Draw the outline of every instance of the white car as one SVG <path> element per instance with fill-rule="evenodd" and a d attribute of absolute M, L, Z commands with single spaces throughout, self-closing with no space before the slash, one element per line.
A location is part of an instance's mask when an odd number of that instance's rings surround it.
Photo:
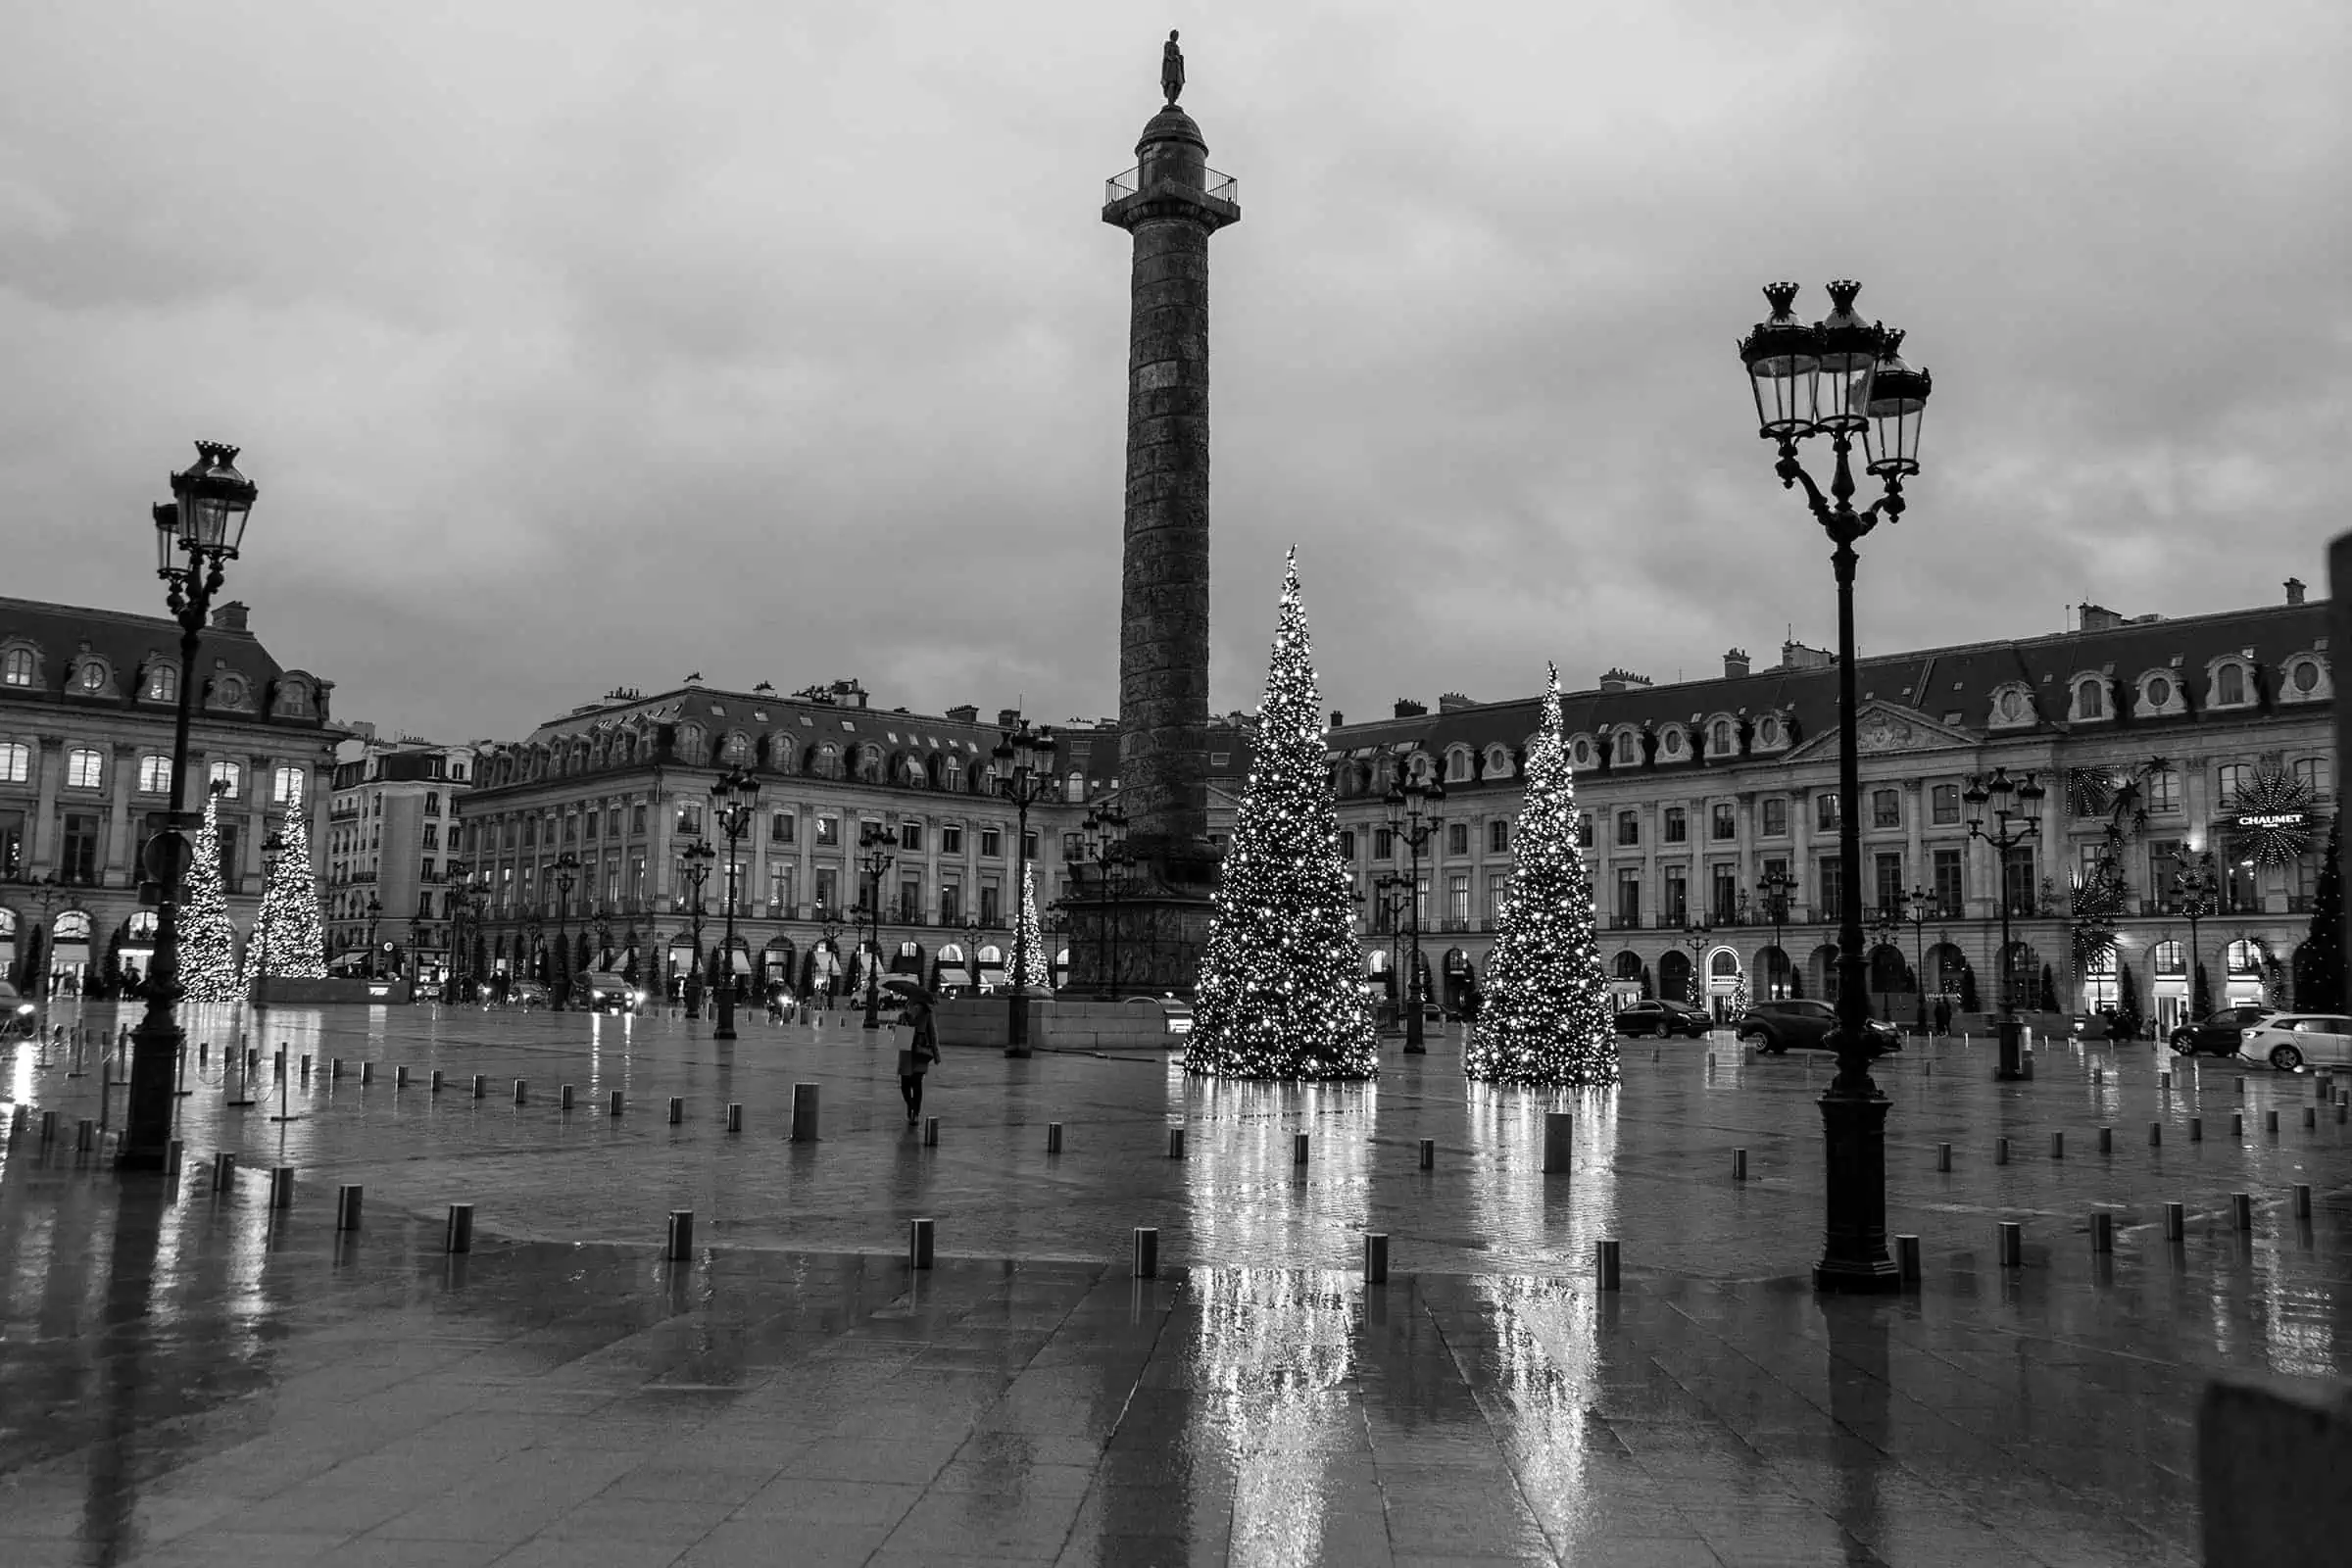
<path fill-rule="evenodd" d="M 2266 1063 L 2278 1070 L 2291 1071 L 2308 1064 L 2332 1066 L 2352 1064 L 2352 1018 L 2335 1015 L 2293 1013 L 2275 1013 L 2243 1028 L 2238 1056 L 2250 1062 Z"/>
<path fill-rule="evenodd" d="M 16 1034 L 31 1035 L 36 1026 L 37 1004 L 24 997 L 6 980 L 0 980 L 0 1036 Z"/>

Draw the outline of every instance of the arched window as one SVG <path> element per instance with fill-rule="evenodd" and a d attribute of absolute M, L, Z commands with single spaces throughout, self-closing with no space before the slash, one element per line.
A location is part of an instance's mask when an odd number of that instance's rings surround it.
<path fill-rule="evenodd" d="M 271 801 L 279 805 L 294 805 L 302 802 L 307 780 L 305 770 L 298 766 L 280 766 L 273 771 Z"/>
<path fill-rule="evenodd" d="M 721 760 L 729 765 L 738 766 L 748 762 L 750 756 L 750 741 L 741 731 L 730 731 L 722 745 Z"/>
<path fill-rule="evenodd" d="M 2100 682 L 2095 679 L 2084 679 L 2077 685 L 2077 718 L 2093 719 L 2104 717 L 2104 697 Z"/>
<path fill-rule="evenodd" d="M 950 755 L 944 761 L 942 775 L 944 788 L 951 792 L 960 792 L 962 788 L 964 768 L 960 759 Z"/>
<path fill-rule="evenodd" d="M 2263 955 L 2259 945 L 2249 940 L 2240 939 L 2230 943 L 2226 950 L 2226 960 L 2229 972 L 2232 975 L 2257 974 L 2261 967 Z"/>
<path fill-rule="evenodd" d="M 89 748 L 74 748 L 68 752 L 67 785 L 72 788 L 94 789 L 102 787 L 104 779 L 103 757 L 99 751 Z"/>
<path fill-rule="evenodd" d="M 1640 747 L 1636 733 L 1629 729 L 1620 731 L 1616 737 L 1613 763 L 1618 766 L 1629 766 L 1637 764 L 1640 759 Z"/>
<path fill-rule="evenodd" d="M 27 649 L 14 648 L 0 656 L 0 684 L 15 687 L 30 687 L 34 682 L 35 660 L 32 653 Z"/>
<path fill-rule="evenodd" d="M 169 663 L 158 663 L 149 669 L 143 691 L 145 699 L 158 702 L 176 701 L 178 688 L 178 671 L 175 665 Z"/>
<path fill-rule="evenodd" d="M 2230 663 L 2222 666 L 2217 675 L 2215 706 L 2231 706 L 2243 704 L 2246 700 L 2245 674 L 2242 666 L 2236 663 Z"/>
<path fill-rule="evenodd" d="M 209 766 L 208 783 L 226 798 L 234 800 L 242 795 L 242 766 L 234 761 L 216 761 Z"/>
<path fill-rule="evenodd" d="M 1710 747 L 1712 753 L 1719 756 L 1732 754 L 1734 748 L 1733 724 L 1727 719 L 1716 719 L 1712 725 Z"/>
<path fill-rule="evenodd" d="M 1446 783 L 1468 782 L 1472 774 L 1471 755 L 1467 747 L 1450 747 L 1446 755 Z"/>
<path fill-rule="evenodd" d="M 860 782 L 882 782 L 883 761 L 879 748 L 869 744 L 860 748 L 857 756 L 857 777 Z"/>

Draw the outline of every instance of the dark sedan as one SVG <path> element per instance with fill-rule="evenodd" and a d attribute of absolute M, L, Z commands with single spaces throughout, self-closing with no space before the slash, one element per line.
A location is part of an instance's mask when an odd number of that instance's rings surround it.
<path fill-rule="evenodd" d="M 2277 1010 L 2262 1006 L 2238 1005 L 2212 1013 L 2203 1018 L 2175 1029 L 2168 1040 L 2175 1054 L 2185 1055 L 2210 1054 L 2232 1057 L 2239 1052 L 2244 1031 Z"/>
<path fill-rule="evenodd" d="M 1643 1000 L 1631 1003 L 1616 1013 L 1615 1030 L 1621 1035 L 1669 1037 L 1683 1035 L 1696 1038 L 1705 1036 L 1714 1024 L 1708 1012 L 1676 1002 Z"/>
<path fill-rule="evenodd" d="M 1751 1042 L 1766 1054 L 1781 1054 L 1791 1049 L 1836 1049 L 1831 1035 L 1838 1025 L 1837 1013 L 1830 1004 L 1811 999 L 1757 1002 L 1739 1020 L 1735 1030 L 1740 1040 Z M 1892 1026 L 1873 1018 L 1866 1023 L 1872 1055 L 1901 1050 L 1901 1035 Z"/>

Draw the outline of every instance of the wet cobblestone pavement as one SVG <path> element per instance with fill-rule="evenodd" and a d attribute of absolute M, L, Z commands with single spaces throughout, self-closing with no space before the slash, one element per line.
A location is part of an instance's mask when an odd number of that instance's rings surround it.
<path fill-rule="evenodd" d="M 1748 1059 L 1732 1041 L 1628 1046 L 1626 1084 L 1607 1097 L 1467 1090 L 1448 1041 L 1362 1087 L 1303 1089 L 1190 1084 L 1161 1057 L 951 1053 L 929 1087 L 936 1148 L 905 1124 L 887 1037 L 744 1025 L 732 1047 L 682 1021 L 424 1009 L 273 1014 L 268 1039 L 318 1062 L 285 1101 L 228 1109 L 218 1052 L 188 1078 L 183 1181 L 123 1180 L 74 1148 L 74 1122 L 99 1113 L 99 1078 L 18 1043 L 0 1049 L 0 1112 L 25 1102 L 31 1122 L 0 1156 L 0 1561 L 16 1564 L 1320 1563 L 2193 1563 L 2193 1406 L 2216 1369 L 2341 1375 L 2352 1279 L 2351 1133 L 2314 1082 L 2204 1060 L 2163 1093 L 2150 1047 L 2043 1049 L 2034 1083 L 1991 1085 L 1989 1044 L 1946 1042 L 1886 1064 L 1891 1227 L 1922 1236 L 1922 1289 L 1883 1302 L 1817 1299 L 1804 1277 L 1819 1244 L 1821 1059 Z M 822 1142 L 786 1143 L 793 1083 L 822 1086 Z M 1573 1170 L 1542 1173 L 1543 1114 L 1576 1112 Z M 443 1255 L 443 1205 L 476 1205 L 474 1251 Z M 1367 1287 L 1357 1267 L 1364 1232 L 1391 1235 L 1391 1283 Z M 1598 1292 L 1590 1263 L 1596 1239 L 1621 1242 L 1623 1290 Z M 669 1209 L 695 1211 L 695 1256 L 660 1258 Z M 1130 1277 L 1134 1226 L 1158 1227 L 1161 1278 Z M 366 1184 L 364 1229 L 332 1231 L 335 1184 Z M 907 1268 L 906 1223 L 936 1219 L 938 1267 Z M 1998 1221 L 2025 1225 L 2024 1267 L 1995 1265 Z M 267 1166 L 296 1167 L 294 1207 L 269 1210 Z M 206 1180 L 216 1150 L 239 1155 L 232 1193 Z M 2115 1252 L 2090 1250 L 2092 1210 L 2114 1215 Z M 2184 1238 L 2163 1238 L 2165 1201 L 2186 1205 Z M 227 1021 L 197 1019 L 190 1039 L 230 1039 Z"/>

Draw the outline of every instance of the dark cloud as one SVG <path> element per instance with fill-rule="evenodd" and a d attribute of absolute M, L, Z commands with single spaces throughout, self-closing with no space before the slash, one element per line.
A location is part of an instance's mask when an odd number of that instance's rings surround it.
<path fill-rule="evenodd" d="M 495 6 L 220 5 L 125 24 L 91 8 L 53 7 L 11 35 L 16 86 L 0 113 L 0 476 L 12 505 L 9 592 L 143 607 L 144 507 L 198 434 L 242 440 L 266 493 L 233 585 L 282 657 L 337 678 L 339 711 L 447 735 L 511 734 L 617 683 L 860 677 L 888 705 L 1012 704 L 1053 718 L 1113 710 L 1128 243 L 1096 211 L 1152 110 L 1163 29 L 1182 26 L 1212 164 L 1240 174 L 1247 221 L 1214 242 L 1216 705 L 1256 701 L 1284 548 L 1297 542 L 1330 703 L 1365 717 L 1398 695 L 1524 695 L 1552 657 L 1575 681 L 1621 662 L 1662 678 L 1833 629 L 1825 543 L 1750 435 L 1733 348 L 1772 276 L 1864 278 L 1864 310 L 1902 325 L 1938 385 L 1911 514 L 1865 545 L 1862 639 L 1872 648 L 2056 630 L 2071 599 L 2180 614 L 2262 600 L 2316 566 L 2347 487 L 2347 21 L 2340 7 L 2280 1 L 2227 16 L 2155 6 L 642 6 L 581 1 Z"/>

